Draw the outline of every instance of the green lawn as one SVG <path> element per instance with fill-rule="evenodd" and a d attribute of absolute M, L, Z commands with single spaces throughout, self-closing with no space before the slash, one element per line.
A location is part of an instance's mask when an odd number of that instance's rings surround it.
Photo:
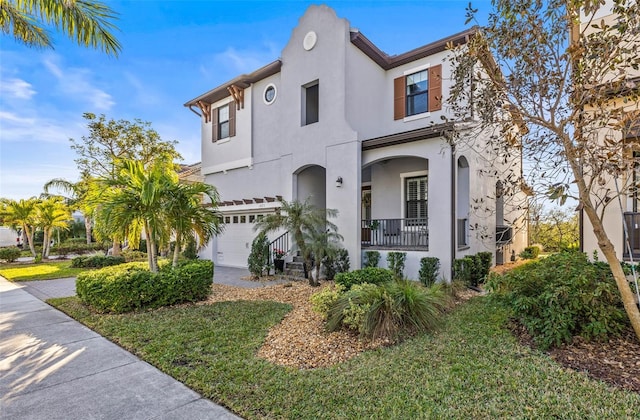
<path fill-rule="evenodd" d="M 75 277 L 80 273 L 87 270 L 87 268 L 71 268 L 71 261 L 50 261 L 50 262 L 23 264 L 19 263 L 7 264 L 0 264 L 0 275 L 11 281 L 45 280 L 69 277 Z"/>
<path fill-rule="evenodd" d="M 437 334 L 415 338 L 395 347 L 368 352 L 348 362 L 332 367 L 305 371 L 277 366 L 254 356 L 270 326 L 279 322 L 289 309 L 288 305 L 271 302 L 226 302 L 212 305 L 162 309 L 143 313 L 120 315 L 97 315 L 87 310 L 77 298 L 50 299 L 52 304 L 212 400 L 247 418 L 345 419 L 372 418 L 412 419 L 421 418 L 636 418 L 640 410 L 640 395 L 611 388 L 582 374 L 562 368 L 545 355 L 518 344 L 505 328 L 506 316 L 502 310 L 491 306 L 482 298 L 476 298 L 450 315 L 446 326 Z"/>

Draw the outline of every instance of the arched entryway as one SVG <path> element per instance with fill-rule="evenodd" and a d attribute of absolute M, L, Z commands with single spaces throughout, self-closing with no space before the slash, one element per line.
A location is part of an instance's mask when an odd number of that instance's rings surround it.
<path fill-rule="evenodd" d="M 318 208 L 326 208 L 326 168 L 316 165 L 311 165 L 300 169 L 294 175 L 294 188 L 293 195 L 295 200 L 302 201 L 308 200 L 310 204 Z"/>

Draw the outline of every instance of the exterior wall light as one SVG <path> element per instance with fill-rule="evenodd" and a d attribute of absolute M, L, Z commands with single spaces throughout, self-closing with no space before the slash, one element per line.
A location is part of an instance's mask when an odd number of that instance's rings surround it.
<path fill-rule="evenodd" d="M 339 176 L 336 180 L 336 187 L 342 187 L 343 180 L 341 176 Z"/>

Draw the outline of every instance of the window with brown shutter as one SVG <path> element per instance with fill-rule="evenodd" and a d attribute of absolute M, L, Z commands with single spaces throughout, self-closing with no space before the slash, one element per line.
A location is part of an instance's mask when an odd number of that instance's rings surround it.
<path fill-rule="evenodd" d="M 394 79 L 394 120 L 399 120 L 409 116 L 416 115 L 427 112 L 437 111 L 442 109 L 442 65 L 436 65 L 426 70 L 422 70 L 405 76 L 399 77 Z"/>
<path fill-rule="evenodd" d="M 236 108 L 233 102 L 212 110 L 212 141 L 215 142 L 227 138 L 232 137 L 236 135 Z"/>

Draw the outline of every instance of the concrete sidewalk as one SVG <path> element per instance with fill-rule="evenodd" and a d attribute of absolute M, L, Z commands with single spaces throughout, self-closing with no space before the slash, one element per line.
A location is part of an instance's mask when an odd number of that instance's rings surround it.
<path fill-rule="evenodd" d="M 75 295 L 74 279 L 45 282 L 31 282 L 29 289 L 34 295 L 27 293 L 23 287 L 0 278 L 0 419 L 191 419 L 239 419 L 235 415 L 206 399 L 170 377 L 35 297 L 39 293 L 41 298 Z"/>

